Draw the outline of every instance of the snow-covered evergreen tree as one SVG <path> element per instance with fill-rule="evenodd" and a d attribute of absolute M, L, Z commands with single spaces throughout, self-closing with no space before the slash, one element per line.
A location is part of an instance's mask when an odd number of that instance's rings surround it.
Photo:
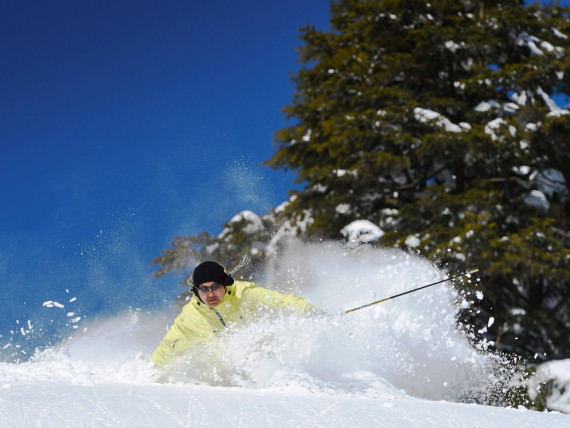
<path fill-rule="evenodd" d="M 309 26 L 302 29 L 301 68 L 295 77 L 296 91 L 292 102 L 284 111 L 294 124 L 276 133 L 277 151 L 267 165 L 294 171 L 304 187 L 283 206 L 262 217 L 243 216 L 229 222 L 221 236 L 180 237 L 155 262 L 163 267 L 158 274 L 180 266 L 179 261 L 212 257 L 236 264 L 243 253 L 251 253 L 260 261 L 274 253 L 282 236 L 295 235 L 308 240 L 342 238 L 341 230 L 356 220 L 366 220 L 381 229 L 375 236 L 376 245 L 395 247 L 423 255 L 452 273 L 479 266 L 484 298 L 463 315 L 464 321 L 480 330 L 492 315 L 496 321 L 485 333 L 499 348 L 529 356 L 538 353 L 549 358 L 570 356 L 570 200 L 567 189 L 570 178 L 570 113 L 554 103 L 553 96 L 570 92 L 570 22 L 567 11 L 555 5 L 545 7 L 525 6 L 523 1 L 498 1 L 340 0 L 331 2 L 331 28 L 323 32 Z"/>

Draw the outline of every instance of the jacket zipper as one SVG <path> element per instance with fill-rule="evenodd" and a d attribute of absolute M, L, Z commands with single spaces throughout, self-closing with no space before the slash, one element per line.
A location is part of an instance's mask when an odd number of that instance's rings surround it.
<path fill-rule="evenodd" d="M 212 308 L 218 317 L 220 321 L 223 326 L 223 327 L 227 327 L 225 322 L 223 318 L 220 313 L 216 310 Z"/>

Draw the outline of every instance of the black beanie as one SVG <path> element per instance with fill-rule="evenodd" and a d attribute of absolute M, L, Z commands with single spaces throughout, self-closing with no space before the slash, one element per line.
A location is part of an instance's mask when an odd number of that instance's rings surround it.
<path fill-rule="evenodd" d="M 218 263 L 211 261 L 207 261 L 200 264 L 194 269 L 193 276 L 193 283 L 195 288 L 202 284 L 208 282 L 214 282 L 226 286 L 232 285 L 234 282 L 233 278 L 227 274 L 224 267 Z"/>

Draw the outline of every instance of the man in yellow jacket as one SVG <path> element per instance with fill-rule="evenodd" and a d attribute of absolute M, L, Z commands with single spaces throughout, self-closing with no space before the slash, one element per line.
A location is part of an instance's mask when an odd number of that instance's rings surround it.
<path fill-rule="evenodd" d="M 321 312 L 316 308 L 309 304 L 306 299 L 291 295 L 287 295 L 260 287 L 252 282 L 236 281 L 228 274 L 223 266 L 213 261 L 207 261 L 198 265 L 193 272 L 193 295 L 189 303 L 185 305 L 158 347 L 153 354 L 153 360 L 157 366 L 162 367 L 174 361 L 176 357 L 192 346 L 200 342 L 206 342 L 215 338 L 217 334 L 227 328 L 244 325 L 247 321 L 268 311 L 288 311 L 302 315 L 312 312 Z"/>

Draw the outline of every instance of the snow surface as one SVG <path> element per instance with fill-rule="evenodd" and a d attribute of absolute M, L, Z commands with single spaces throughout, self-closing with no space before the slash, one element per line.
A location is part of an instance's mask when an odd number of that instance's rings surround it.
<path fill-rule="evenodd" d="M 570 415 L 476 404 L 498 400 L 513 370 L 511 361 L 488 352 L 485 341 L 471 347 L 464 332 L 458 330 L 454 319 L 459 308 L 475 298 L 446 283 L 342 316 L 343 311 L 446 277 L 443 273 L 424 260 L 399 252 L 374 249 L 364 246 L 349 250 L 332 244 L 306 246 L 292 242 L 285 256 L 275 260 L 269 268 L 265 286 L 304 295 L 332 315 L 316 319 L 270 317 L 227 335 L 219 341 L 193 349 L 177 366 L 165 371 L 156 370 L 149 357 L 176 314 L 170 309 L 152 313 L 135 311 L 88 323 L 81 321 L 74 335 L 59 345 L 36 352 L 32 358 L 21 363 L 0 362 L 0 427 L 51 427 L 72 426 L 152 427 L 204 426 L 331 427 L 376 426 L 399 427 L 570 427 Z M 551 365 L 550 372 L 568 373 L 568 364 Z M 475 275 L 468 280 L 477 285 Z"/>

